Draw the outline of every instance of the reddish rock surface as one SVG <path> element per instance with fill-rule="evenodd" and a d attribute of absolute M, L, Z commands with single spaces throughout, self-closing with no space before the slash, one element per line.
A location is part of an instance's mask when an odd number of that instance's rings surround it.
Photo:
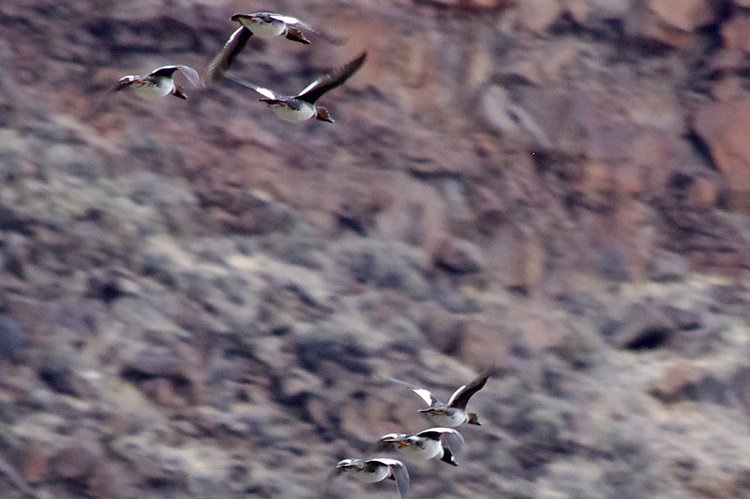
<path fill-rule="evenodd" d="M 283 2 L 277 7 L 347 41 L 339 46 L 311 33 L 311 45 L 253 38 L 229 73 L 288 94 L 367 49 L 368 61 L 345 85 L 322 97 L 337 123 L 281 121 L 249 90 L 224 79 L 210 88 L 186 88 L 189 98 L 148 102 L 110 90 L 120 76 L 176 63 L 204 68 L 236 26 L 228 17 L 251 7 L 239 1 L 136 1 L 0 2 L 0 498 L 380 497 L 397 494 L 391 482 L 369 486 L 329 475 L 339 458 L 364 456 L 382 433 L 423 430 L 422 400 L 389 377 L 428 387 L 442 400 L 485 368 L 497 372 L 470 402 L 484 425 L 461 429 L 467 444 L 458 468 L 408 463 L 415 497 L 654 497 L 744 497 L 750 472 L 748 345 L 750 238 L 750 53 L 748 0 L 465 0 L 317 1 Z"/>

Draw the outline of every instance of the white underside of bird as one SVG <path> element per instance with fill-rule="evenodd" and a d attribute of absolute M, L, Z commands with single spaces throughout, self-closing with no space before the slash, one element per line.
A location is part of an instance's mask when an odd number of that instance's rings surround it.
<path fill-rule="evenodd" d="M 254 22 L 245 18 L 240 18 L 239 20 L 240 24 L 252 32 L 256 36 L 266 39 L 275 37 L 286 33 L 287 27 L 284 22 L 274 22 L 266 23 L 258 21 Z"/>
<path fill-rule="evenodd" d="M 466 411 L 453 409 L 445 412 L 438 413 L 434 413 L 423 411 L 423 413 L 431 422 L 437 426 L 446 427 L 451 427 L 451 428 L 459 426 L 469 420 Z"/>
<path fill-rule="evenodd" d="M 382 481 L 388 478 L 391 474 L 391 470 L 386 466 L 376 468 L 372 472 L 363 470 L 361 471 L 348 471 L 354 478 L 360 482 L 365 483 L 374 483 Z"/>
<path fill-rule="evenodd" d="M 405 446 L 398 446 L 394 448 L 406 458 L 413 461 L 428 460 L 435 458 L 439 459 L 443 457 L 444 451 L 443 447 L 440 441 L 428 439 L 420 439 L 413 437 L 409 439 L 411 445 Z"/>
<path fill-rule="evenodd" d="M 303 101 L 298 101 L 300 105 L 299 109 L 294 109 L 288 105 L 283 103 L 270 103 L 269 105 L 281 119 L 290 122 L 298 122 L 307 120 L 314 117 L 317 113 L 314 105 Z"/>
<path fill-rule="evenodd" d="M 148 82 L 138 83 L 134 83 L 129 87 L 136 95 L 147 100 L 157 100 L 173 92 L 175 88 L 174 80 L 167 78 L 163 78 L 156 84 Z"/>

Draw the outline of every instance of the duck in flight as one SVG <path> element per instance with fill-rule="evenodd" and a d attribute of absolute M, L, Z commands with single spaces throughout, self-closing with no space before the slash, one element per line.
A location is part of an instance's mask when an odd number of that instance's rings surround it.
<path fill-rule="evenodd" d="M 254 90 L 263 96 L 260 101 L 265 103 L 274 110 L 281 119 L 291 122 L 297 122 L 315 118 L 321 121 L 334 122 L 326 108 L 316 105 L 317 100 L 327 92 L 341 85 L 357 71 L 365 61 L 367 53 L 363 52 L 362 54 L 342 67 L 313 81 L 298 94 L 294 96 L 281 96 L 266 88 L 261 87 L 244 80 L 229 78 L 233 81 Z"/>
<path fill-rule="evenodd" d="M 345 474 L 349 474 L 362 483 L 375 483 L 386 479 L 390 479 L 395 481 L 402 499 L 408 499 L 410 482 L 408 472 L 404 464 L 400 460 L 385 458 L 374 458 L 369 460 L 355 459 L 344 459 L 337 464 L 335 471 L 336 475 Z"/>
<path fill-rule="evenodd" d="M 200 78 L 196 70 L 188 66 L 182 65 L 170 65 L 158 68 L 146 76 L 138 75 L 129 75 L 121 77 L 113 91 L 115 92 L 125 90 L 131 91 L 148 100 L 155 100 L 170 94 L 182 99 L 187 99 L 187 95 L 183 90 L 182 86 L 178 84 L 174 81 L 174 73 L 179 70 L 187 79 L 191 84 L 197 87 L 200 85 Z"/>
<path fill-rule="evenodd" d="M 428 408 L 420 409 L 419 412 L 425 415 L 432 423 L 442 427 L 456 427 L 464 423 L 482 426 L 476 413 L 466 411 L 466 407 L 469 400 L 475 393 L 485 386 L 490 374 L 486 373 L 480 375 L 469 383 L 458 388 L 451 396 L 447 403 L 442 403 L 428 390 L 394 378 L 390 380 L 405 386 L 413 391 L 418 395 L 428 404 Z"/>
<path fill-rule="evenodd" d="M 435 458 L 457 467 L 456 457 L 460 455 L 464 442 L 462 435 L 456 430 L 452 428 L 437 427 L 428 429 L 412 434 L 399 434 L 393 433 L 382 436 L 376 446 L 378 450 L 392 448 L 408 459 L 424 461 Z"/>
<path fill-rule="evenodd" d="M 228 69 L 253 35 L 266 39 L 284 35 L 287 39 L 305 44 L 311 44 L 305 36 L 302 29 L 319 34 L 307 24 L 296 18 L 269 12 L 258 12 L 249 14 L 235 14 L 230 18 L 241 25 L 231 35 L 220 51 L 209 64 L 205 83 L 209 85 L 220 79 Z M 336 42 L 335 39 L 321 35 L 325 38 Z"/>

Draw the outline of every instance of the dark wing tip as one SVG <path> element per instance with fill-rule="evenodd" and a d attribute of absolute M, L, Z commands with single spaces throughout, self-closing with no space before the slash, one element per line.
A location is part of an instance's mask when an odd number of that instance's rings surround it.
<path fill-rule="evenodd" d="M 248 41 L 252 36 L 252 32 L 243 26 L 239 26 L 230 36 L 216 56 L 209 63 L 205 79 L 205 86 L 209 86 L 222 78 L 224 74 L 231 66 L 238 55 L 244 48 Z"/>
<path fill-rule="evenodd" d="M 484 387 L 490 376 L 488 373 L 483 373 L 466 385 L 460 388 L 450 402 L 450 406 L 458 408 L 465 408 L 470 398 L 478 391 Z"/>
<path fill-rule="evenodd" d="M 363 52 L 362 54 L 348 63 L 315 81 L 299 94 L 297 98 L 307 102 L 313 104 L 324 94 L 332 89 L 341 85 L 349 79 L 363 64 L 367 56 L 367 52 Z"/>

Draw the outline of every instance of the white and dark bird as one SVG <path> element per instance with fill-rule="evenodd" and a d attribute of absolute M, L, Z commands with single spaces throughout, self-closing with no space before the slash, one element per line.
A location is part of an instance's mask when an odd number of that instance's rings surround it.
<path fill-rule="evenodd" d="M 409 434 L 400 434 L 394 433 L 383 435 L 376 445 L 377 450 L 392 449 L 408 459 L 416 461 L 425 461 L 436 458 L 454 466 L 458 466 L 456 458 L 460 456 L 464 442 L 463 436 L 454 428 L 436 427 L 423 430 L 417 433 Z"/>
<path fill-rule="evenodd" d="M 395 481 L 399 492 L 402 499 L 408 499 L 409 495 L 410 480 L 408 472 L 404 464 L 400 460 L 385 458 L 374 458 L 369 460 L 355 459 L 344 459 L 337 464 L 335 471 L 336 475 L 345 474 L 352 475 L 355 479 L 363 483 L 375 483 L 387 479 L 391 479 Z"/>
<path fill-rule="evenodd" d="M 447 403 L 442 403 L 428 390 L 394 378 L 390 380 L 407 387 L 416 393 L 428 404 L 427 408 L 420 409 L 419 412 L 425 415 L 432 423 L 441 427 L 457 427 L 464 423 L 476 425 L 481 425 L 476 413 L 467 411 L 466 407 L 469 400 L 475 393 L 485 386 L 490 374 L 485 372 L 467 384 L 460 387 L 453 393 Z"/>
<path fill-rule="evenodd" d="M 200 78 L 196 70 L 188 66 L 182 65 L 168 65 L 156 69 L 148 75 L 128 75 L 121 78 L 113 90 L 114 92 L 126 90 L 130 91 L 148 100 L 155 100 L 170 94 L 185 100 L 187 96 L 182 87 L 174 81 L 174 75 L 176 71 L 181 72 L 191 84 L 197 87 L 200 86 Z"/>
<path fill-rule="evenodd" d="M 299 94 L 292 96 L 282 96 L 268 89 L 240 79 L 229 78 L 233 81 L 252 89 L 263 96 L 260 101 L 265 103 L 274 110 L 279 117 L 285 121 L 294 122 L 304 121 L 313 118 L 321 121 L 334 122 L 327 109 L 316 104 L 319 98 L 329 91 L 341 85 L 355 73 L 363 64 L 367 56 L 367 52 L 363 53 L 342 67 L 315 80 L 305 87 Z"/>
<path fill-rule="evenodd" d="M 232 20 L 238 22 L 240 26 L 232 33 L 220 51 L 209 64 L 205 83 L 209 85 L 220 79 L 229 68 L 253 35 L 265 39 L 283 35 L 290 40 L 306 44 L 310 43 L 303 33 L 303 29 L 321 35 L 305 23 L 294 17 L 268 12 L 257 12 L 248 14 L 236 14 L 231 17 Z M 322 34 L 323 38 L 330 39 Z"/>

